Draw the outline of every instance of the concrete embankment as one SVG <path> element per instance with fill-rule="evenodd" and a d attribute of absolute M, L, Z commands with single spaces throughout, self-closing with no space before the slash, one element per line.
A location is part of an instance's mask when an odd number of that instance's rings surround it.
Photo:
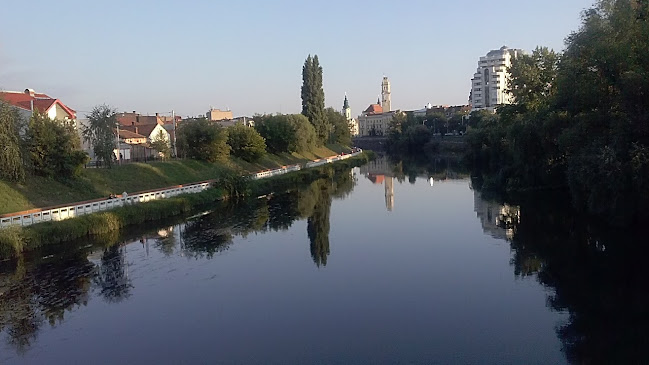
<path fill-rule="evenodd" d="M 369 159 L 368 154 L 363 152 L 354 157 L 341 159 L 328 158 L 332 163 L 314 161 L 316 166 L 311 168 L 302 168 L 263 178 L 250 179 L 238 176 L 228 176 L 212 183 L 210 188 L 192 194 L 188 193 L 162 199 L 154 199 L 149 201 L 123 205 L 110 210 L 78 216 L 64 220 L 43 222 L 26 226 L 12 226 L 0 229 L 0 259 L 14 257 L 26 252 L 45 245 L 56 244 L 88 236 L 99 235 L 119 230 L 123 227 L 189 213 L 193 210 L 207 205 L 215 201 L 232 197 L 269 193 L 292 184 L 296 185 L 328 176 L 333 169 L 347 168 L 363 164 Z"/>

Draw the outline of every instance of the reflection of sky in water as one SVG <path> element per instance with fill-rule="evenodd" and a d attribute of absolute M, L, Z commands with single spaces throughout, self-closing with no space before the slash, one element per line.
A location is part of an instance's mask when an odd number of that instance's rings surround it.
<path fill-rule="evenodd" d="M 510 263 L 511 255 L 506 235 L 494 234 L 489 230 L 507 230 L 497 224 L 496 218 L 481 217 L 484 211 L 500 213 L 497 206 L 484 210 L 475 206 L 484 203 L 470 188 L 468 180 L 436 180 L 432 188 L 427 177 L 418 178 L 414 184 L 394 179 L 389 189 L 394 209 L 386 209 L 386 185 L 372 182 L 356 170 L 357 185 L 349 196 L 326 203 L 336 192 L 318 186 L 312 192 L 320 198 L 305 195 L 294 201 L 237 213 L 235 219 L 213 215 L 199 216 L 186 225 L 156 228 L 147 237 L 91 254 L 92 279 L 86 285 L 92 286 L 82 304 L 70 307 L 55 326 L 43 325 L 23 357 L 16 356 L 15 347 L 0 343 L 0 363 L 176 363 L 180 362 L 269 363 L 392 363 L 396 362 L 483 363 L 565 363 L 554 327 L 567 317 L 546 308 L 546 290 L 532 278 L 515 277 Z M 299 213 L 327 216 L 329 225 L 313 221 L 311 230 L 321 241 L 314 246 L 307 232 L 308 219 Z M 325 255 L 326 265 L 315 266 L 314 255 Z M 275 227 L 290 226 L 287 230 L 274 230 L 265 221 L 271 219 Z"/>

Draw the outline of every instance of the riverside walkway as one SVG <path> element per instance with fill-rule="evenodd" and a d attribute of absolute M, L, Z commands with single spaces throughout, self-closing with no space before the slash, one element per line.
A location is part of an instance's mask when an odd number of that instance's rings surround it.
<path fill-rule="evenodd" d="M 216 180 L 204 181 L 132 193 L 125 196 L 119 195 L 114 198 L 104 198 L 65 204 L 0 215 L 0 228 L 16 225 L 25 226 L 41 222 L 52 221 L 58 221 L 83 215 L 112 209 L 126 205 L 142 203 L 155 200 L 168 198 L 183 194 L 198 193 L 209 189 Z M 280 167 L 276 169 L 259 171 L 248 176 L 254 180 L 272 177 L 307 168 L 315 167 L 349 158 L 360 154 L 363 150 L 357 149 L 353 153 L 337 155 L 311 161 L 304 164 L 298 164 Z"/>

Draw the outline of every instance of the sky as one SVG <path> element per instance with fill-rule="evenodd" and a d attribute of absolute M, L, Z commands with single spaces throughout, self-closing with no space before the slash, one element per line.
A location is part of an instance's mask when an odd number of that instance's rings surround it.
<path fill-rule="evenodd" d="M 302 65 L 309 54 L 317 54 L 323 69 L 325 104 L 340 110 L 347 92 L 354 117 L 378 99 L 383 75 L 390 77 L 393 109 L 418 110 L 428 103 L 435 105 L 467 105 L 471 79 L 480 56 L 503 46 L 532 50 L 538 46 L 546 46 L 559 51 L 564 48 L 564 39 L 580 27 L 582 11 L 593 6 L 594 0 L 492 0 L 488 1 L 468 0 L 389 1 L 339 0 L 313 1 L 305 0 L 167 1 L 163 0 L 57 1 L 10 1 L 2 5 L 3 22 L 0 28 L 0 90 L 18 91 L 30 88 L 62 100 L 82 117 L 96 105 L 107 104 L 121 111 L 135 111 L 145 114 L 170 114 L 172 109 L 181 116 L 204 115 L 210 107 L 233 110 L 234 117 L 258 113 L 299 113 L 301 109 L 300 93 Z"/>

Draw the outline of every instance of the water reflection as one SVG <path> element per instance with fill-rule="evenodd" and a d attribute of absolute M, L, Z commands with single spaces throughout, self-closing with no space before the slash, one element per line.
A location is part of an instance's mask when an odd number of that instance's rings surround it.
<path fill-rule="evenodd" d="M 7 343 L 14 347 L 19 354 L 25 353 L 36 340 L 38 331 L 47 322 L 51 327 L 63 321 L 66 313 L 81 305 L 86 305 L 89 297 L 88 293 L 91 288 L 95 274 L 95 265 L 91 264 L 83 251 L 59 257 L 27 260 L 21 259 L 15 262 L 5 262 L 0 265 L 0 333 L 5 333 Z"/>
<path fill-rule="evenodd" d="M 484 232 L 495 238 L 510 240 L 513 238 L 517 224 L 520 223 L 520 207 L 507 204 L 506 203 L 500 204 L 494 201 L 485 200 L 482 195 L 478 190 L 474 190 L 474 210 L 481 223 Z"/>
<path fill-rule="evenodd" d="M 569 319 L 564 323 L 558 323 L 556 331 L 568 361 L 575 364 L 594 363 L 610 364 L 635 363 L 644 363 L 649 356 L 649 270 L 645 262 L 649 250 L 641 232 L 615 230 L 581 216 L 565 203 L 569 200 L 564 197 L 550 194 L 538 194 L 519 200 L 520 207 L 483 199 L 480 192 L 475 191 L 475 209 L 485 232 L 493 237 L 507 239 L 511 244 L 513 273 L 519 277 L 533 277 L 550 290 L 547 296 L 547 306 L 555 311 L 569 313 Z"/>

